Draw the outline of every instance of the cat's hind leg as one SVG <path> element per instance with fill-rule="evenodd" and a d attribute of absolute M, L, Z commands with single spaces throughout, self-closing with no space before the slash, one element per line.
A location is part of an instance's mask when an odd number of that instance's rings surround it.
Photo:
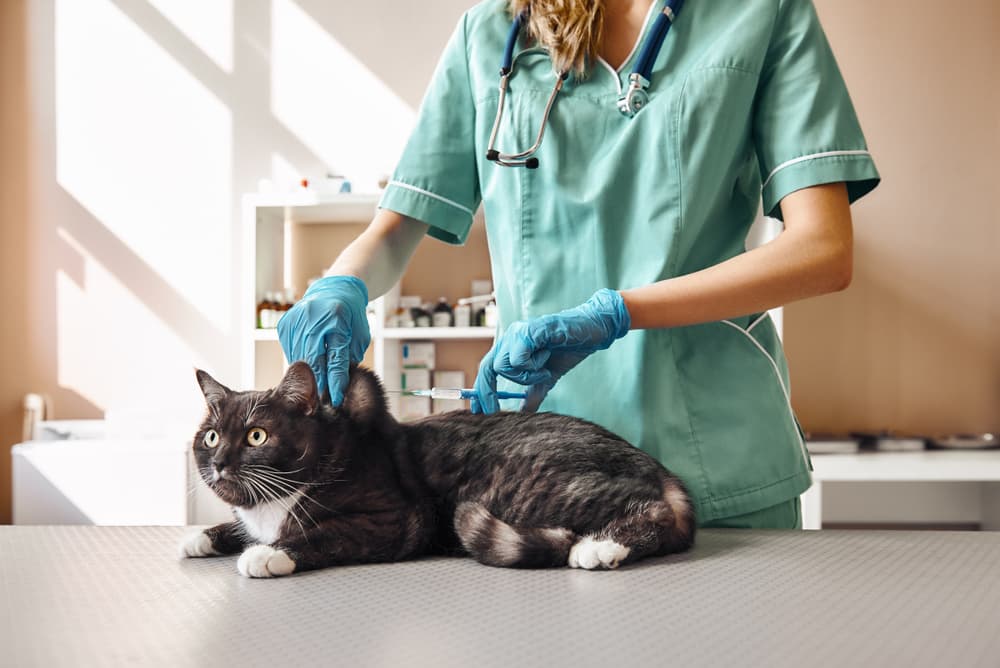
<path fill-rule="evenodd" d="M 570 567 L 589 569 L 614 569 L 621 565 L 652 555 L 661 555 L 688 550 L 694 542 L 696 523 L 690 500 L 682 487 L 672 480 L 664 482 L 664 493 L 661 499 L 634 503 L 630 505 L 625 515 L 612 521 L 596 533 L 585 536 L 575 543 L 570 551 L 567 563 Z"/>
<path fill-rule="evenodd" d="M 578 536 L 570 530 L 563 528 L 532 528 L 516 527 L 501 520 L 488 511 L 483 505 L 475 502 L 463 502 L 456 507 L 454 518 L 455 531 L 463 547 L 481 563 L 492 566 L 523 568 L 565 566 L 571 548 Z"/>

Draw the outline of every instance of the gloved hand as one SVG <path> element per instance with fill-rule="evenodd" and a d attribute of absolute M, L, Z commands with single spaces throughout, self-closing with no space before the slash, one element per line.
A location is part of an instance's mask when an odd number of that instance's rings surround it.
<path fill-rule="evenodd" d="M 498 375 L 529 387 L 523 411 L 535 411 L 548 392 L 563 375 L 594 351 L 606 349 L 616 340 L 624 336 L 630 329 L 630 317 L 620 294 L 615 290 L 601 289 L 580 306 L 553 314 L 514 323 L 508 328 L 482 360 L 474 387 L 478 396 L 472 400 L 472 412 L 477 413 L 494 413 L 500 409 L 496 395 L 496 381 Z"/>
<path fill-rule="evenodd" d="M 320 396 L 328 388 L 333 406 L 338 407 L 342 403 L 349 380 L 349 366 L 362 360 L 371 339 L 366 313 L 368 291 L 363 281 L 353 276 L 328 276 L 315 281 L 296 304 L 283 315 L 277 325 L 278 338 L 289 364 L 302 359 L 307 362 L 315 375 Z"/>

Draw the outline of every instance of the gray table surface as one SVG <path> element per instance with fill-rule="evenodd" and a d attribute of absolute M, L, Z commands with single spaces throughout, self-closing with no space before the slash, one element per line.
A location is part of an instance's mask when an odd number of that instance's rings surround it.
<path fill-rule="evenodd" d="M 0 527 L 0 666 L 162 665 L 167 666 L 504 666 L 841 666 L 1000 666 L 1000 533 L 703 531 L 693 552 L 645 561 L 617 571 L 589 572 L 569 569 L 526 571 L 489 568 L 467 559 L 434 558 L 404 563 L 343 567 L 270 580 L 250 580 L 237 575 L 234 557 L 178 561 L 175 547 L 187 529 L 180 527 Z"/>

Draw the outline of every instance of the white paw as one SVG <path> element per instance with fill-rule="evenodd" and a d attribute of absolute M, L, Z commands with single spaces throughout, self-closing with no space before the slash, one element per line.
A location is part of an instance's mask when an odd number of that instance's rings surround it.
<path fill-rule="evenodd" d="M 179 547 L 179 558 L 215 556 L 221 554 L 212 547 L 212 542 L 208 535 L 203 531 L 199 530 L 191 533 L 184 538 Z"/>
<path fill-rule="evenodd" d="M 268 545 L 255 545 L 245 550 L 238 559 L 237 566 L 239 573 L 245 577 L 258 578 L 276 577 L 291 574 L 295 568 L 295 563 L 284 551 L 275 549 Z"/>
<path fill-rule="evenodd" d="M 596 540 L 591 536 L 586 536 L 572 546 L 568 560 L 568 566 L 572 568 L 581 568 L 590 570 L 600 568 L 615 569 L 629 555 L 630 549 L 612 540 Z"/>

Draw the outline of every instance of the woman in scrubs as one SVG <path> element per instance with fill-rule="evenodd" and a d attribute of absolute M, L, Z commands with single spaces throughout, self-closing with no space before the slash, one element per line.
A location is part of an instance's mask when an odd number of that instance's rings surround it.
<path fill-rule="evenodd" d="M 617 107 L 656 16 L 676 0 L 512 0 L 487 0 L 465 13 L 438 64 L 414 130 L 372 223 L 279 323 L 279 337 L 288 360 L 308 360 L 336 406 L 342 401 L 348 364 L 360 360 L 370 340 L 364 305 L 397 283 L 423 235 L 463 244 L 478 206 L 483 203 L 500 317 L 499 337 L 479 368 L 475 411 L 498 411 L 497 385 L 529 385 L 528 407 L 574 415 L 599 423 L 655 456 L 685 480 L 693 496 L 701 526 L 800 528 L 799 495 L 809 487 L 811 464 L 789 400 L 786 361 L 767 308 L 842 289 L 852 280 L 852 227 L 849 204 L 875 187 L 879 179 L 838 68 L 810 0 L 687 0 L 652 63 L 648 101 L 635 115 L 626 115 Z M 534 143 L 559 70 L 568 74 L 548 116 L 536 169 L 498 164 L 486 158 L 499 102 L 498 71 L 514 14 L 531 7 L 518 39 L 495 147 L 515 154 Z M 762 200 L 764 214 L 784 220 L 784 230 L 772 242 L 746 252 L 745 239 Z"/>

